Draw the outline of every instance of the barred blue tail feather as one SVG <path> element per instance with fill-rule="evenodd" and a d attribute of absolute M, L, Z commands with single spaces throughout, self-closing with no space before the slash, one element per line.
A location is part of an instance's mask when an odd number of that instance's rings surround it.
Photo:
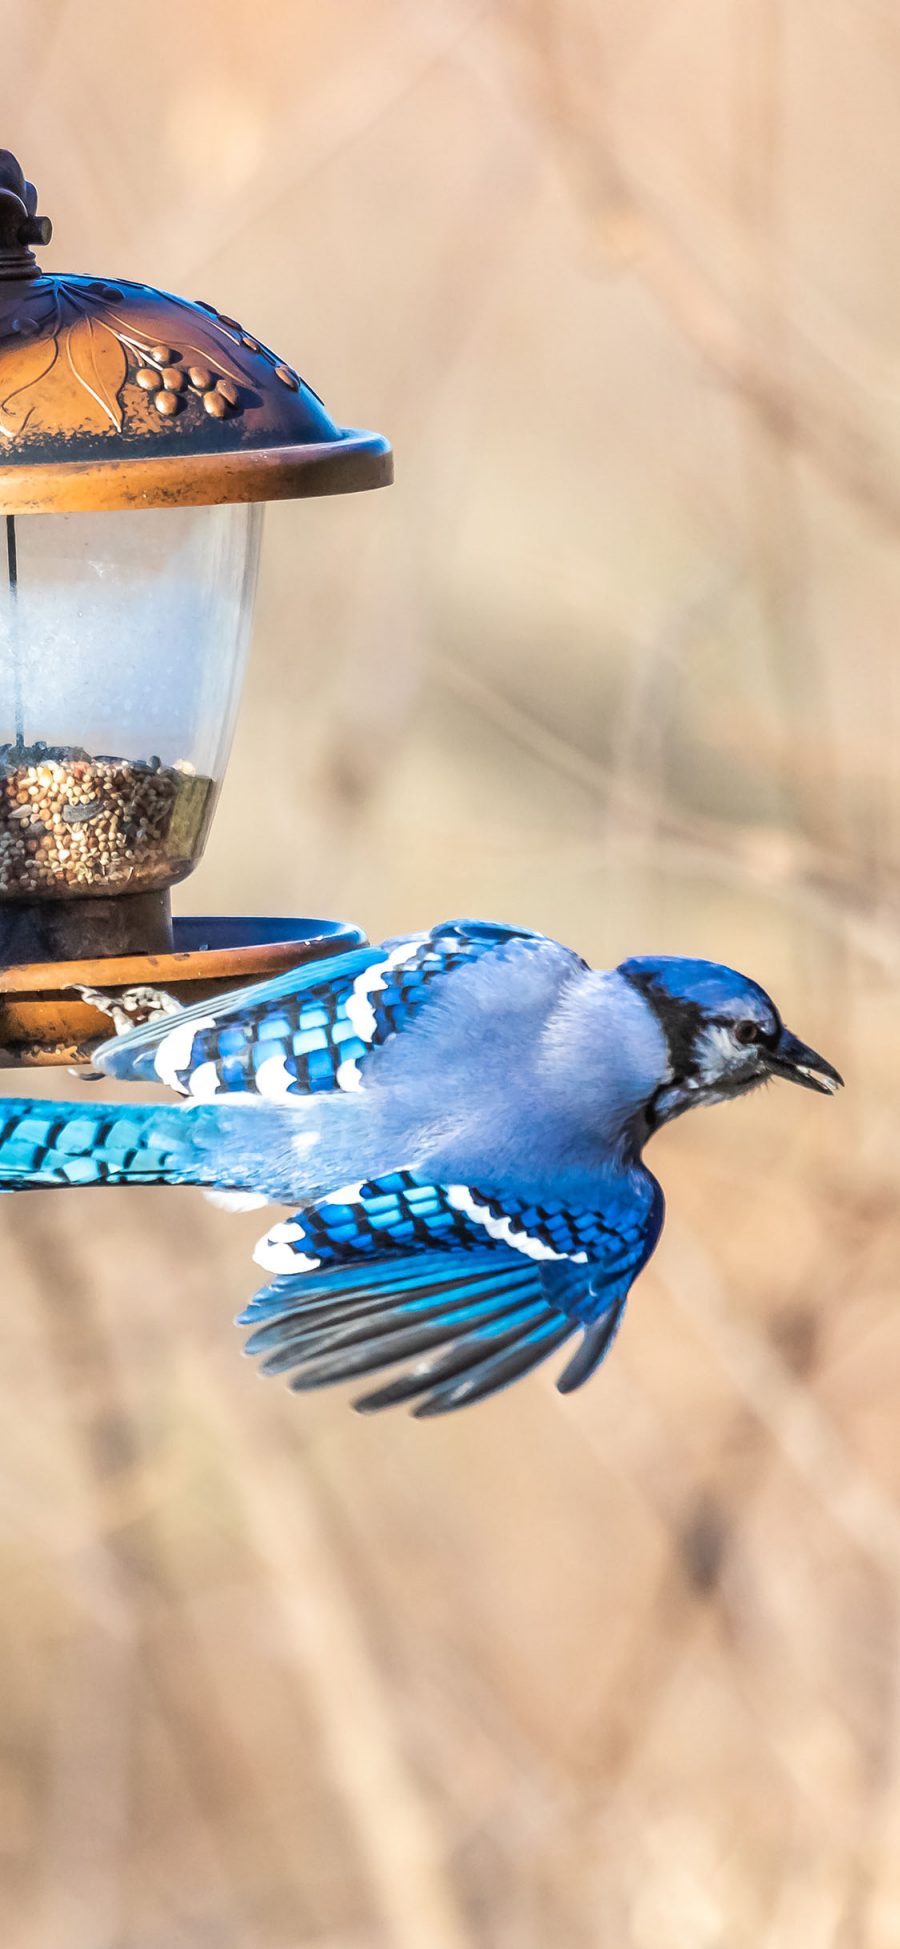
<path fill-rule="evenodd" d="M 192 1151 L 189 1125 L 183 1113 L 158 1105 L 123 1106 L 99 1103 L 1 1099 L 0 1104 L 0 1191 L 119 1183 L 142 1184 L 195 1184 L 209 1182 L 202 1159 Z"/>
<path fill-rule="evenodd" d="M 297 1107 L 287 1117 L 284 1107 L 258 1099 L 230 1100 L 222 1106 L 203 1103 L 124 1105 L 92 1101 L 64 1102 L 0 1098 L 0 1191 L 95 1185 L 195 1185 L 240 1195 L 242 1202 L 287 1202 L 302 1196 L 316 1198 L 323 1166 L 315 1160 L 324 1122 L 335 1134 L 325 1145 L 332 1159 L 365 1155 L 366 1139 L 352 1100 Z"/>

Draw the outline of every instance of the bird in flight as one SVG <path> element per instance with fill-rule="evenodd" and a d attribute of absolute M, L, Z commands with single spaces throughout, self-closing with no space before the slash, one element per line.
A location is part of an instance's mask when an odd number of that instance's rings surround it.
<path fill-rule="evenodd" d="M 715 962 L 671 957 L 636 957 L 601 972 L 553 939 L 511 925 L 459 919 L 420 933 L 308 963 L 272 980 L 155 1020 L 102 1044 L 94 1063 L 106 1076 L 168 1086 L 182 1101 L 135 1105 L 0 1099 L 0 1190 L 95 1184 L 195 1184 L 235 1209 L 270 1203 L 292 1207 L 267 1231 L 254 1256 L 269 1278 L 239 1318 L 267 1374 L 287 1373 L 295 1390 L 391 1371 L 354 1404 L 365 1412 L 407 1401 L 420 1418 L 455 1410 L 502 1389 L 574 1340 L 556 1386 L 564 1393 L 579 1387 L 602 1362 L 619 1328 L 630 1287 L 656 1247 L 663 1223 L 664 1197 L 643 1156 L 649 1137 L 687 1109 L 740 1097 L 775 1076 L 830 1095 L 842 1085 L 838 1070 L 784 1027 L 774 1003 L 754 981 Z"/>

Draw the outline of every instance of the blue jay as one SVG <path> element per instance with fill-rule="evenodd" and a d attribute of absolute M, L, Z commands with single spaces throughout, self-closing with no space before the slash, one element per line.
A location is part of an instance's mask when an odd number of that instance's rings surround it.
<path fill-rule="evenodd" d="M 0 1189 L 100 1183 L 199 1184 L 224 1204 L 288 1204 L 296 1209 L 269 1229 L 254 1255 L 270 1278 L 240 1318 L 267 1373 L 290 1372 L 295 1390 L 399 1368 L 355 1405 L 369 1411 L 407 1400 L 420 1417 L 455 1409 L 501 1389 L 578 1335 L 557 1385 L 564 1393 L 581 1385 L 603 1360 L 619 1327 L 630 1287 L 656 1246 L 663 1222 L 663 1192 L 642 1159 L 647 1139 L 686 1109 L 743 1095 L 775 1075 L 832 1094 L 843 1080 L 831 1065 L 784 1027 L 773 1003 L 755 982 L 723 966 L 694 959 L 638 957 L 601 972 L 552 939 L 511 926 L 464 919 L 378 946 L 367 945 L 130 1031 L 103 1044 L 94 1062 L 108 1076 L 167 1085 L 184 1099 L 177 1106 L 0 1101 Z"/>

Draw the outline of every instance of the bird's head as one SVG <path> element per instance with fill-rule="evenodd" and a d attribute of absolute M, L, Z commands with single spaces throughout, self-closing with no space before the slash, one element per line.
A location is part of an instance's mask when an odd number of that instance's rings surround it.
<path fill-rule="evenodd" d="M 646 1107 L 647 1128 L 651 1132 L 695 1105 L 717 1103 L 744 1094 L 773 1077 L 782 1077 L 821 1093 L 834 1094 L 843 1081 L 835 1067 L 785 1028 L 773 1002 L 759 985 L 735 971 L 711 962 L 673 957 L 636 957 L 621 964 L 619 972 L 636 988 L 653 1011 L 663 1031 L 668 1053 L 668 1071 Z"/>

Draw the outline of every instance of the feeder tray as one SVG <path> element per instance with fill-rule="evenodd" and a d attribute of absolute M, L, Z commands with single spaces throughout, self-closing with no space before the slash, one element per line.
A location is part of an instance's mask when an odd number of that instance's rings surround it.
<path fill-rule="evenodd" d="M 14 156 L 0 150 L 0 1062 L 78 1061 L 110 1026 L 73 993 L 72 982 L 102 989 L 156 984 L 187 1000 L 263 976 L 360 935 L 330 922 L 171 921 L 170 889 L 190 873 L 203 852 L 228 755 L 249 636 L 264 501 L 352 492 L 384 485 L 393 477 L 390 447 L 381 435 L 340 427 L 293 367 L 227 314 L 132 281 L 42 272 L 31 247 L 48 243 L 52 229 Z"/>
<path fill-rule="evenodd" d="M 110 1017 L 81 996 L 80 988 L 93 988 L 116 1000 L 136 987 L 160 990 L 185 1006 L 273 976 L 300 965 L 364 944 L 363 931 L 346 923 L 303 919 L 178 917 L 173 922 L 174 949 L 162 954 L 106 957 L 89 960 L 11 966 L 0 971 L 0 1067 L 77 1066 L 89 1064 L 93 1050 L 114 1032 Z"/>

